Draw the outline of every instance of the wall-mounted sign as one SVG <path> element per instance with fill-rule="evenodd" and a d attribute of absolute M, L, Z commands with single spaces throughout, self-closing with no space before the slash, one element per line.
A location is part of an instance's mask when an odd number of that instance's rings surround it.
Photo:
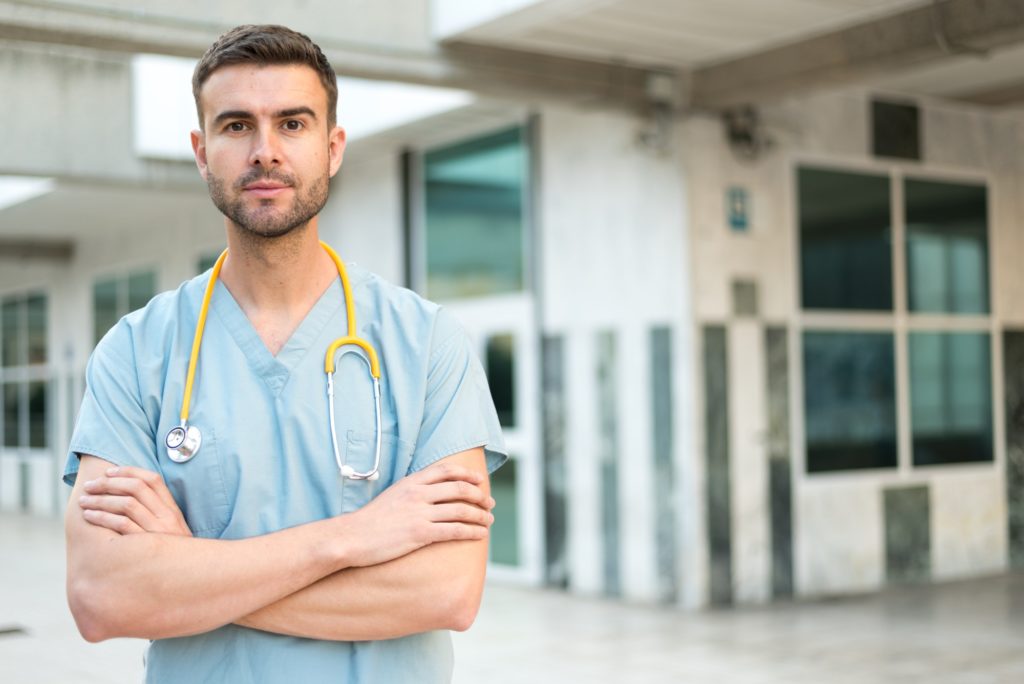
<path fill-rule="evenodd" d="M 749 228 L 749 213 L 750 209 L 749 200 L 749 195 L 746 189 L 738 186 L 732 186 L 726 189 L 726 209 L 728 225 L 730 229 L 736 232 L 746 232 Z"/>

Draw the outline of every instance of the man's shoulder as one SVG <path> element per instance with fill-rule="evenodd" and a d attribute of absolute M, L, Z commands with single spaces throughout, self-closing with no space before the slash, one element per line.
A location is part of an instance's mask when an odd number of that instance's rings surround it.
<path fill-rule="evenodd" d="M 382 325 L 401 332 L 402 336 L 411 338 L 417 343 L 429 342 L 430 348 L 436 349 L 454 338 L 463 338 L 467 335 L 456 317 L 445 307 L 407 288 L 392 283 L 380 276 L 355 264 L 350 264 L 349 269 L 354 296 L 357 302 L 361 301 L 372 306 L 372 316 Z"/>

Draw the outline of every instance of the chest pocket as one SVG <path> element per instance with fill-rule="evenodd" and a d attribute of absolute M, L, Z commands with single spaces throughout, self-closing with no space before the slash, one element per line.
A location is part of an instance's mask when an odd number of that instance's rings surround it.
<path fill-rule="evenodd" d="M 342 512 L 347 513 L 361 508 L 408 472 L 414 446 L 392 434 L 384 432 L 381 437 L 381 449 L 379 471 L 379 478 L 375 480 L 355 480 L 342 477 Z M 373 468 L 375 457 L 376 439 L 375 432 L 366 432 L 358 430 L 348 430 L 344 441 L 343 452 L 344 464 L 351 466 L 355 471 L 365 473 Z"/>
<path fill-rule="evenodd" d="M 217 539 L 223 531 L 229 518 L 229 504 L 222 465 L 215 433 L 211 427 L 204 427 L 200 448 L 192 459 L 184 463 L 176 463 L 170 460 L 165 453 L 161 453 L 162 473 L 167 486 L 180 508 L 194 536 Z"/>

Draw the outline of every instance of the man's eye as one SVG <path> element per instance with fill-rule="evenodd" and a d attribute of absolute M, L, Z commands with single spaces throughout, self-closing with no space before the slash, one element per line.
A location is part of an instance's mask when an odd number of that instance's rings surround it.
<path fill-rule="evenodd" d="M 234 132 L 241 132 L 245 130 L 245 125 L 241 122 L 232 122 L 227 127 L 229 131 Z"/>
<path fill-rule="evenodd" d="M 300 130 L 303 126 L 302 122 L 295 120 L 289 120 L 285 122 L 284 126 L 287 130 L 292 131 L 296 131 Z"/>

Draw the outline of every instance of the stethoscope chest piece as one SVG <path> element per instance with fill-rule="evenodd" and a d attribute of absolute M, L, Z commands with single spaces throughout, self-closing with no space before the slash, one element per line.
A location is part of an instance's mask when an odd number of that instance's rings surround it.
<path fill-rule="evenodd" d="M 172 428 L 164 439 L 168 457 L 176 463 L 184 463 L 192 459 L 198 451 L 202 442 L 201 434 L 198 428 L 194 426 L 183 425 Z"/>

